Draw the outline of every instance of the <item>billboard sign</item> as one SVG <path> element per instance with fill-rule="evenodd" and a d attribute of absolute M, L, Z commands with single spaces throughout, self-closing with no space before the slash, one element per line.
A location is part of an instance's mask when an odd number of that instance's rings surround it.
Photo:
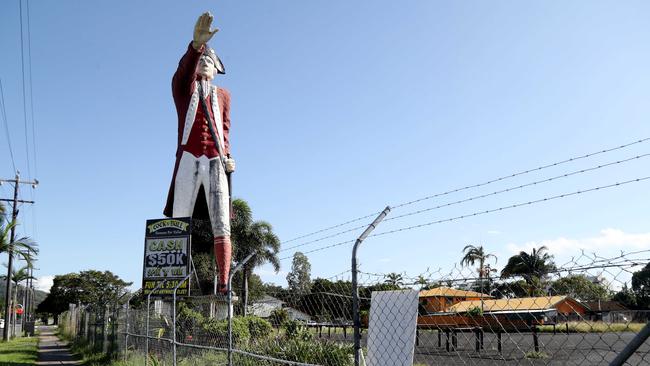
<path fill-rule="evenodd" d="M 149 295 L 160 283 L 167 281 L 152 294 L 162 296 L 173 295 L 173 290 L 190 272 L 191 251 L 190 218 L 167 218 L 147 220 L 145 238 L 145 244 L 143 268 L 143 282 L 142 287 L 145 295 Z M 187 280 L 177 289 L 177 296 L 187 296 L 189 288 Z"/>

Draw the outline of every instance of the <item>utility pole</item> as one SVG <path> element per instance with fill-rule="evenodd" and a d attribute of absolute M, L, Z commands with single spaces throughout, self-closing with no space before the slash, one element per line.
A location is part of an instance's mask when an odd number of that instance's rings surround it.
<path fill-rule="evenodd" d="M 35 187 L 39 182 L 35 178 L 34 181 L 20 181 L 20 172 L 16 171 L 15 179 L 11 180 L 4 180 L 0 179 L 0 184 L 5 182 L 10 183 L 14 183 L 14 193 L 13 200 L 5 199 L 0 199 L 0 201 L 11 202 L 13 203 L 12 210 L 12 222 L 14 225 L 11 229 L 9 246 L 8 249 L 8 268 L 6 284 L 5 299 L 5 316 L 4 314 L 5 325 L 3 331 L 3 341 L 9 341 L 9 331 L 12 311 L 11 306 L 12 275 L 13 257 L 13 243 L 15 239 L 15 223 L 19 212 L 18 207 L 18 203 L 34 203 L 34 201 L 19 200 L 18 198 L 19 184 L 29 184 Z"/>

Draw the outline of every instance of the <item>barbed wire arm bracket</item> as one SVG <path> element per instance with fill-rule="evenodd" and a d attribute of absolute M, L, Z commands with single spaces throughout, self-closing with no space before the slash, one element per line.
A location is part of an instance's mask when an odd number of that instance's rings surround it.
<path fill-rule="evenodd" d="M 364 231 L 357 239 L 353 247 L 352 256 L 352 296 L 353 314 L 354 336 L 354 366 L 360 366 L 360 354 L 361 350 L 360 339 L 360 326 L 359 301 L 357 275 L 357 251 L 359 246 L 387 215 L 391 210 L 390 206 L 387 206 Z"/>

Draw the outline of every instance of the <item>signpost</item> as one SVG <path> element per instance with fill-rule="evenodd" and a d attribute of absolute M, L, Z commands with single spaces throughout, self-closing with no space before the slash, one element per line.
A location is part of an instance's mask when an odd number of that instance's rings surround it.
<path fill-rule="evenodd" d="M 190 233 L 191 223 L 191 218 L 166 218 L 160 219 L 147 220 L 145 239 L 142 288 L 145 295 L 162 296 L 172 296 L 175 289 L 178 285 L 177 296 L 189 296 L 189 279 L 181 283 L 184 279 L 189 278 L 191 257 L 191 237 Z"/>

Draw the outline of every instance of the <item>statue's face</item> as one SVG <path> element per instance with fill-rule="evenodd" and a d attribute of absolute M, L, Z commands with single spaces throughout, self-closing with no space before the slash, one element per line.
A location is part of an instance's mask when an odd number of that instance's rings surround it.
<path fill-rule="evenodd" d="M 201 56 L 197 70 L 197 74 L 201 76 L 205 79 L 209 79 L 209 80 L 213 79 L 216 72 L 216 68 L 211 58 L 206 56 Z"/>

